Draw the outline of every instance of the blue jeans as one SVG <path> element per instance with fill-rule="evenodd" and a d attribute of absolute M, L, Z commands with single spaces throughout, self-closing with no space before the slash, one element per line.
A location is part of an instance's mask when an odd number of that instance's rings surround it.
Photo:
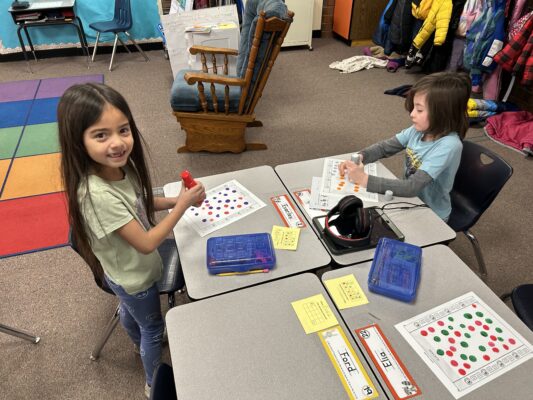
<path fill-rule="evenodd" d="M 121 286 L 116 284 L 105 275 L 106 281 L 110 288 L 120 300 L 120 322 L 133 342 L 139 347 L 147 384 L 151 386 L 153 373 L 155 369 L 161 362 L 161 342 L 163 337 L 164 323 L 161 312 L 159 292 L 156 283 L 146 291 L 142 291 L 132 295 L 128 294 Z"/>

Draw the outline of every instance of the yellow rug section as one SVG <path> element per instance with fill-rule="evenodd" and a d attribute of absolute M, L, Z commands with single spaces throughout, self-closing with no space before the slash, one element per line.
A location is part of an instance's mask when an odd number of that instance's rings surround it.
<path fill-rule="evenodd" d="M 9 159 L 5 160 L 0 160 L 0 190 L 2 186 L 2 185 L 4 182 L 7 172 L 7 170 L 11 161 L 12 160 Z"/>
<path fill-rule="evenodd" d="M 2 194 L 1 200 L 11 199 L 57 192 L 64 190 L 61 178 L 60 168 L 61 156 L 60 152 L 52 154 L 39 155 L 28 157 L 15 158 Z"/>

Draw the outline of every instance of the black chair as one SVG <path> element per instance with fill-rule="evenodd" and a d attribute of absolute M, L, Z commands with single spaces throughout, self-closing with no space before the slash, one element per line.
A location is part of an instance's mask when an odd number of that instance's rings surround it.
<path fill-rule="evenodd" d="M 173 372 L 173 368 L 169 365 L 165 363 L 161 363 L 155 370 L 153 376 L 150 397 L 150 400 L 177 400 L 177 397 Z"/>
<path fill-rule="evenodd" d="M 512 167 L 498 155 L 478 144 L 468 141 L 464 141 L 461 162 L 455 179 L 453 188 L 450 194 L 451 196 L 452 211 L 447 224 L 457 232 L 463 232 L 471 243 L 474 249 L 479 268 L 478 274 L 484 279 L 487 275 L 486 267 L 477 238 L 470 230 L 493 201 L 513 173 Z"/>
<path fill-rule="evenodd" d="M 0 332 L 1 332 L 30 341 L 35 344 L 39 343 L 40 339 L 40 337 L 31 334 L 22 330 L 11 327 L 0 323 Z"/>
<path fill-rule="evenodd" d="M 533 331 L 533 284 L 525 284 L 517 287 L 512 291 L 510 296 L 512 301 L 513 306 L 518 317 Z"/>
<path fill-rule="evenodd" d="M 168 295 L 168 305 L 170 309 L 175 306 L 175 291 L 181 292 L 185 285 L 184 278 L 175 241 L 172 239 L 166 239 L 158 248 L 163 264 L 163 273 L 161 278 L 157 283 L 160 294 L 164 294 Z M 105 330 L 98 340 L 89 358 L 94 361 L 98 359 L 103 348 L 119 321 L 119 314 L 120 308 L 118 305 L 115 311 Z M 109 288 L 106 282 L 94 275 L 95 282 L 102 290 L 109 294 L 114 295 L 113 291 Z M 70 242 L 72 249 L 78 253 L 77 246 L 71 233 L 70 235 Z"/>
<path fill-rule="evenodd" d="M 119 36 L 119 33 L 124 33 L 148 62 L 149 59 L 129 33 L 133 23 L 132 20 L 130 0 L 115 0 L 114 16 L 112 20 L 92 23 L 88 25 L 97 32 L 96 40 L 92 57 L 92 61 L 94 62 L 95 55 L 97 50 L 100 34 L 109 32 L 114 33 L 115 36 L 109 69 L 111 71 L 113 67 L 113 62 L 116 51 L 117 41 L 120 41 L 127 51 L 129 53 L 131 53 L 126 45 Z"/>

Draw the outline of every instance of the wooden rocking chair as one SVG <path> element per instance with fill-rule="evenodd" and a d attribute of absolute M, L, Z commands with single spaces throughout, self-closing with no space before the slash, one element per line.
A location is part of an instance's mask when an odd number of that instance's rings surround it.
<path fill-rule="evenodd" d="M 204 151 L 219 153 L 224 152 L 240 153 L 245 150 L 260 150 L 268 148 L 264 143 L 246 143 L 244 138 L 246 126 L 262 126 L 261 121 L 256 121 L 254 110 L 261 96 L 284 39 L 292 21 L 294 13 L 288 10 L 282 0 L 248 0 L 243 18 L 243 24 L 241 33 L 240 50 L 199 46 L 190 47 L 190 54 L 200 54 L 203 72 L 188 70 L 180 71 L 177 75 L 172 89 L 171 104 L 177 120 L 186 134 L 186 145 L 177 149 L 178 153 Z M 237 76 L 228 75 L 228 56 L 237 56 Z M 217 74 L 216 54 L 223 56 L 222 74 Z M 214 73 L 208 73 L 207 59 L 206 55 L 211 56 Z M 205 84 L 210 84 L 210 90 L 203 89 Z"/>

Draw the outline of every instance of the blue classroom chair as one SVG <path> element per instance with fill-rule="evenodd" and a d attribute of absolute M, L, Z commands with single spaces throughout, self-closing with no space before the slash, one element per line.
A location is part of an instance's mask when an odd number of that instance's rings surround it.
<path fill-rule="evenodd" d="M 166 294 L 168 297 L 168 305 L 169 309 L 175 306 L 175 292 L 182 293 L 185 287 L 185 283 L 178 252 L 174 239 L 165 239 L 158 249 L 163 263 L 163 271 L 162 276 L 157 283 L 160 294 Z M 91 361 L 96 361 L 99 357 L 102 350 L 119 321 L 120 304 L 119 304 L 101 336 L 92 351 L 90 357 Z M 105 280 L 98 276 L 91 268 L 97 286 L 105 292 L 114 296 L 114 292 L 109 288 Z M 71 231 L 69 234 L 69 240 L 72 249 L 81 256 L 76 239 Z"/>
<path fill-rule="evenodd" d="M 109 69 L 111 72 L 113 68 L 113 62 L 116 51 L 117 41 L 120 41 L 121 43 L 130 54 L 131 52 L 119 36 L 119 33 L 124 33 L 135 46 L 145 59 L 147 62 L 149 59 L 136 42 L 131 36 L 128 31 L 132 26 L 132 21 L 130 0 L 115 0 L 115 5 L 114 16 L 112 20 L 92 23 L 88 25 L 97 32 L 96 40 L 91 60 L 94 61 L 101 32 L 102 33 L 113 32 L 115 35 L 111 59 Z"/>
<path fill-rule="evenodd" d="M 464 140 L 460 165 L 456 175 L 453 187 L 450 194 L 452 210 L 447 223 L 455 232 L 463 232 L 473 246 L 479 269 L 477 273 L 482 279 L 486 279 L 487 275 L 486 265 L 477 239 L 471 229 L 491 204 L 513 173 L 513 169 L 508 163 L 495 153 L 476 143 Z"/>

